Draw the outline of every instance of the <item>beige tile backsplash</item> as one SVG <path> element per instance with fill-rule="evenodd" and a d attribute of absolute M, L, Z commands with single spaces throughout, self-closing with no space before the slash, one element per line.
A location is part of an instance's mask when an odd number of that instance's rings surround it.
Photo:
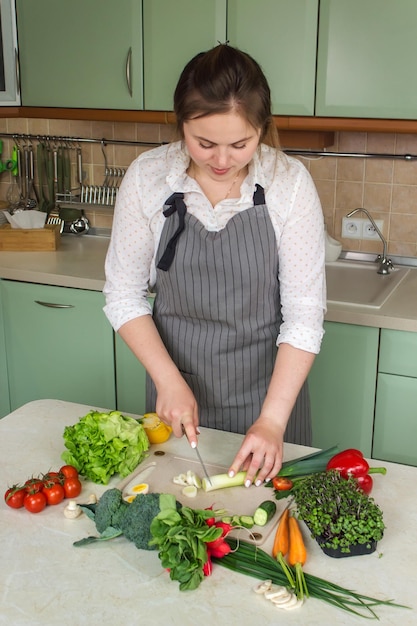
<path fill-rule="evenodd" d="M 384 220 L 383 232 L 388 242 L 388 252 L 392 255 L 417 257 L 417 162 L 388 158 L 318 157 L 299 157 L 309 170 L 317 186 L 328 231 L 334 237 L 342 241 L 343 249 L 370 252 L 380 252 L 380 242 L 345 239 L 341 238 L 342 217 L 351 210 L 358 207 L 365 207 L 374 218 Z M 173 137 L 173 128 L 167 125 L 131 123 L 95 122 L 72 120 L 22 119 L 0 119 L 0 133 L 10 133 L 38 135 L 127 140 L 153 142 L 170 141 Z M 386 155 L 417 155 L 417 135 L 342 132 L 335 135 L 335 145 L 328 149 L 332 152 L 349 153 L 368 153 Z M 81 143 L 85 184 L 100 185 L 104 180 L 105 164 L 101 144 Z M 127 168 L 130 163 L 145 147 L 106 144 L 104 148 L 109 167 Z M 107 210 L 90 210 L 86 212 L 94 226 L 110 228 L 112 220 L 111 212 Z M 0 174 L 0 199 L 5 199 L 12 180 L 10 173 L 6 171 Z M 1 159 L 5 161 L 11 157 L 13 139 L 4 138 Z"/>

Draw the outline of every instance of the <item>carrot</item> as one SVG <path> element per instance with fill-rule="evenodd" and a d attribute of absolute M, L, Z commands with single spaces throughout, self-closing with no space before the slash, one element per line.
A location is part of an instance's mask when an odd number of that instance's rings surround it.
<path fill-rule="evenodd" d="M 278 553 L 280 553 L 284 556 L 286 555 L 289 549 L 289 509 L 290 508 L 286 507 L 283 512 L 280 518 L 278 523 L 273 545 L 272 554 L 273 558 L 277 558 Z"/>
<path fill-rule="evenodd" d="M 288 560 L 289 564 L 295 568 L 296 576 L 296 593 L 299 599 L 303 599 L 304 596 L 308 597 L 309 595 L 307 586 L 304 575 L 303 569 L 302 569 L 307 557 L 307 553 L 298 520 L 294 516 L 290 516 L 288 521 L 289 527 L 289 545 Z"/>
<path fill-rule="evenodd" d="M 272 552 L 273 558 L 277 560 L 286 576 L 291 587 L 295 588 L 295 580 L 292 572 L 284 558 L 289 549 L 289 507 L 287 506 L 284 510 L 279 519 L 274 541 Z"/>
<path fill-rule="evenodd" d="M 289 540 L 290 544 L 289 546 L 288 561 L 290 565 L 295 566 L 298 564 L 304 565 L 307 557 L 307 553 L 299 525 L 297 520 L 294 516 L 290 516 L 288 521 L 289 527 Z"/>

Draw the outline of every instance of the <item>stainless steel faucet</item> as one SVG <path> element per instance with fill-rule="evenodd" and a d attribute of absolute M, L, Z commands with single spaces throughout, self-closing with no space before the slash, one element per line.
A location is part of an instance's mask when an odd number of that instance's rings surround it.
<path fill-rule="evenodd" d="M 355 213 L 360 212 L 365 213 L 381 240 L 383 244 L 383 252 L 377 256 L 376 261 L 380 263 L 377 271 L 380 274 L 387 275 L 393 267 L 392 260 L 387 258 L 387 244 L 386 240 L 379 229 L 371 215 L 365 208 L 356 208 L 347 214 L 346 217 L 352 217 Z"/>

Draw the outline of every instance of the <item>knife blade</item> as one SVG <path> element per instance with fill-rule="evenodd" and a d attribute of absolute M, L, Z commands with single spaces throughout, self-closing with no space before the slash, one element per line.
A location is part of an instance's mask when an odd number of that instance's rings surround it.
<path fill-rule="evenodd" d="M 207 470 L 200 453 L 198 449 L 198 447 L 196 447 L 194 448 L 201 466 L 205 475 L 205 476 L 210 484 L 211 485 L 212 485 L 209 474 L 208 474 Z"/>
<path fill-rule="evenodd" d="M 211 485 L 212 485 L 209 474 L 208 474 L 207 470 L 200 453 L 196 443 L 193 447 L 190 443 L 191 446 L 195 451 L 200 464 L 203 470 L 205 476 L 210 484 Z M 182 428 L 183 432 L 187 438 L 188 441 L 188 437 L 187 434 L 183 425 L 182 424 Z"/>

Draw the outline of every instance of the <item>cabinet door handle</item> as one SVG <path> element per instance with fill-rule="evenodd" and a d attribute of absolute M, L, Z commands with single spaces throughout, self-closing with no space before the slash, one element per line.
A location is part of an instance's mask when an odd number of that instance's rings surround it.
<path fill-rule="evenodd" d="M 47 302 L 43 301 L 35 300 L 36 303 L 42 306 L 43 306 L 51 308 L 65 309 L 70 308 L 74 308 L 74 305 L 68 304 L 64 304 Z"/>
<path fill-rule="evenodd" d="M 16 84 L 16 89 L 17 95 L 20 95 L 20 78 L 19 63 L 18 52 L 16 48 L 15 50 L 15 64 Z"/>
<path fill-rule="evenodd" d="M 132 98 L 131 72 L 131 66 L 132 52 L 132 48 L 130 47 L 127 54 L 126 63 L 126 80 L 129 93 Z"/>

